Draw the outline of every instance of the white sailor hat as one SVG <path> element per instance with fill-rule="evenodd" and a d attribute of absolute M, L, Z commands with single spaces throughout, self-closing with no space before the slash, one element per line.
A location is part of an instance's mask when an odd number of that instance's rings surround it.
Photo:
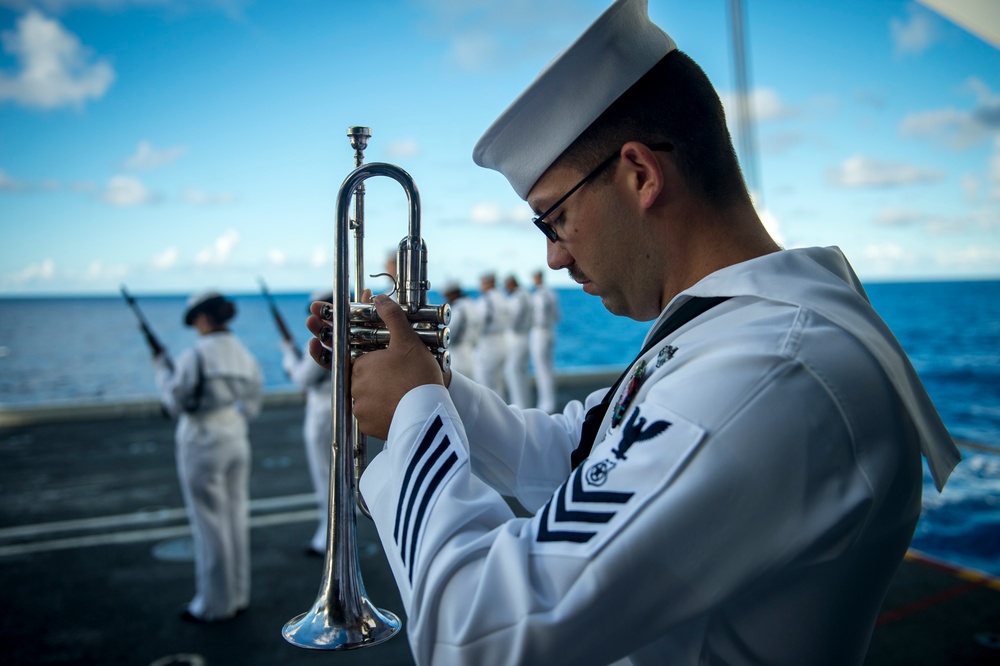
<path fill-rule="evenodd" d="M 209 302 L 218 299 L 225 301 L 225 297 L 219 292 L 214 290 L 207 290 L 191 295 L 187 300 L 184 317 L 184 322 L 186 326 L 191 326 L 198 311 Z"/>
<path fill-rule="evenodd" d="M 617 0 L 568 48 L 556 57 L 524 92 L 504 111 L 478 141 L 473 152 L 473 159 L 478 165 L 496 170 L 503 174 L 520 197 L 525 200 L 531 188 L 543 174 L 594 120 L 666 55 L 677 48 L 674 40 L 648 18 L 648 0 Z"/>

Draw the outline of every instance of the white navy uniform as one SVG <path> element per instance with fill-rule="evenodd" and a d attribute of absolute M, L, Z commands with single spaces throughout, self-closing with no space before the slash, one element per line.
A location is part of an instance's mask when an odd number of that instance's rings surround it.
<path fill-rule="evenodd" d="M 558 301 L 555 293 L 543 284 L 536 286 L 531 296 L 532 310 L 532 324 L 529 336 L 529 344 L 532 363 L 534 370 L 537 394 L 537 407 L 549 413 L 553 412 L 555 408 L 554 345 L 555 328 L 560 316 Z"/>
<path fill-rule="evenodd" d="M 451 321 L 449 325 L 450 337 L 449 349 L 451 353 L 451 370 L 467 376 L 472 376 L 474 371 L 473 359 L 476 340 L 478 333 L 477 328 L 478 324 L 475 310 L 475 304 L 471 298 L 463 296 L 451 302 Z"/>
<path fill-rule="evenodd" d="M 316 529 L 310 541 L 310 548 L 317 553 L 325 552 L 327 544 L 329 490 L 330 486 L 330 470 L 332 443 L 332 385 L 330 372 L 318 365 L 310 356 L 307 346 L 301 354 L 292 343 L 282 340 L 281 344 L 283 368 L 294 383 L 305 391 L 305 415 L 303 425 L 303 436 L 311 480 L 317 499 L 318 520 Z"/>
<path fill-rule="evenodd" d="M 528 369 L 529 361 L 528 334 L 531 329 L 532 319 L 531 297 L 524 289 L 518 287 L 506 297 L 507 317 L 507 328 L 505 334 L 506 346 L 504 364 L 504 372 L 508 393 L 509 403 L 524 408 L 530 407 L 530 386 Z"/>
<path fill-rule="evenodd" d="M 505 297 L 494 287 L 483 293 L 477 300 L 479 308 L 479 334 L 476 342 L 474 378 L 480 384 L 503 396 L 505 388 L 503 367 L 505 354 L 505 341 L 504 334 L 507 318 Z"/>
<path fill-rule="evenodd" d="M 178 418 L 176 430 L 177 468 L 192 531 L 195 554 L 196 593 L 187 609 L 197 617 L 209 621 L 229 618 L 248 606 L 250 598 L 249 487 L 250 451 L 247 420 L 259 415 L 263 396 L 262 374 L 256 361 L 232 332 L 220 331 L 198 336 L 194 347 L 180 353 L 172 373 L 163 354 L 155 358 L 156 378 L 161 400 L 170 415 Z M 201 367 L 202 386 L 200 399 L 194 400 L 199 382 L 199 363 Z"/>
<path fill-rule="evenodd" d="M 423 385 L 405 394 L 395 413 L 384 449 L 360 480 L 408 614 L 408 634 L 416 664 L 607 664 L 627 657 L 631 664 L 861 664 L 885 590 L 909 543 L 921 509 L 922 449 L 939 489 L 960 457 L 903 351 L 871 306 L 845 257 L 834 247 L 777 252 L 714 272 L 672 300 L 660 322 L 691 296 L 732 297 L 660 341 L 633 366 L 606 414 L 591 454 L 574 472 L 569 464 L 587 410 L 601 400 L 603 390 L 569 404 L 560 415 L 514 408 L 457 374 L 449 386 Z M 512 495 L 535 515 L 516 518 L 501 495 Z"/>

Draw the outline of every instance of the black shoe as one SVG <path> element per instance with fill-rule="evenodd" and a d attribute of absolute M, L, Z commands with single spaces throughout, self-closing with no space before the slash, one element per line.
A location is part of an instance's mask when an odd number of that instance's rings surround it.
<path fill-rule="evenodd" d="M 224 618 L 217 620 L 210 620 L 199 617 L 190 612 L 190 610 L 186 608 L 181 611 L 180 617 L 183 621 L 198 624 L 214 624 L 234 619 L 244 613 L 248 609 L 245 607 L 238 610 L 232 617 Z"/>
<path fill-rule="evenodd" d="M 317 550 L 311 546 L 307 546 L 304 550 L 304 554 L 309 557 L 325 557 L 325 551 Z"/>
<path fill-rule="evenodd" d="M 210 622 L 191 613 L 189 609 L 185 608 L 180 614 L 180 618 L 184 621 L 196 624 L 209 624 Z"/>

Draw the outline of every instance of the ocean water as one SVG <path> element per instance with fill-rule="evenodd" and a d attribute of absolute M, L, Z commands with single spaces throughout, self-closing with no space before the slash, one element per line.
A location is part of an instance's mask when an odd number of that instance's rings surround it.
<path fill-rule="evenodd" d="M 938 494 L 925 470 L 924 510 L 912 545 L 933 556 L 1000 576 L 1000 409 L 1000 281 L 975 282 L 879 283 L 865 285 L 870 299 L 902 344 L 954 438 L 985 445 L 986 449 L 962 447 L 963 459 L 942 494 Z M 0 408 L 120 401 L 156 397 L 148 350 L 132 312 L 118 296 L 85 298 L 0 298 Z M 576 289 L 558 290 L 563 316 L 556 343 L 556 365 L 561 372 L 598 366 L 621 366 L 630 361 L 641 345 L 649 325 L 613 317 L 593 298 Z M 232 295 L 239 312 L 231 327 L 261 363 L 268 391 L 295 390 L 280 366 L 279 335 L 261 294 Z M 174 355 L 194 342 L 195 333 L 181 324 L 185 297 L 134 294 L 156 334 Z M 308 294 L 275 294 L 279 308 L 300 346 L 309 338 L 304 326 Z M 430 302 L 443 302 L 439 295 L 431 293 Z"/>

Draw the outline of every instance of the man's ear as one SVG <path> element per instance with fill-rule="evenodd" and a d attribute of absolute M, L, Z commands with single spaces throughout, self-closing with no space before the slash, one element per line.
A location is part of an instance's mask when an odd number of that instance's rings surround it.
<path fill-rule="evenodd" d="M 624 144 L 621 150 L 621 158 L 630 170 L 630 187 L 634 189 L 638 205 L 644 209 L 650 209 L 660 196 L 667 188 L 666 180 L 667 176 L 655 153 L 646 145 L 639 142 L 634 141 Z"/>

